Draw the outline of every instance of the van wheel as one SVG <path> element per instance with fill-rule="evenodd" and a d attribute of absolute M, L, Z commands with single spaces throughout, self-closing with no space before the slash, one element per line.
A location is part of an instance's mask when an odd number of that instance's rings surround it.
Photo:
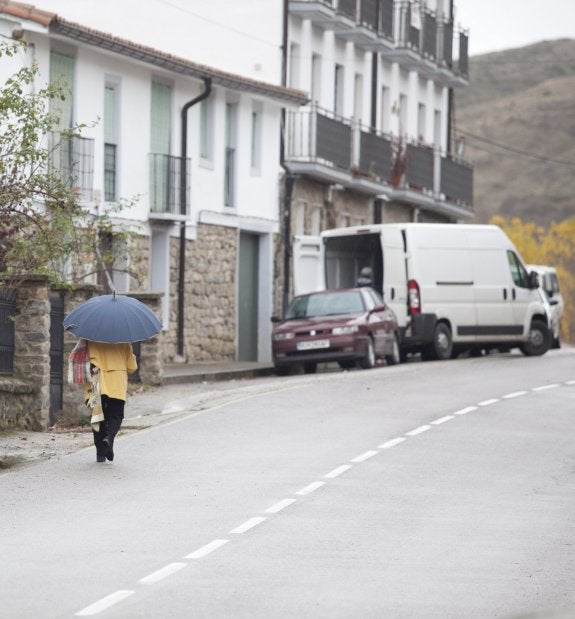
<path fill-rule="evenodd" d="M 446 360 L 452 358 L 453 347 L 452 336 L 450 328 L 444 323 L 437 323 L 435 329 L 433 342 L 424 348 L 422 352 L 422 358 L 425 360 Z"/>
<path fill-rule="evenodd" d="M 385 360 L 387 365 L 396 365 L 401 363 L 401 355 L 398 335 L 394 334 L 392 349 L 392 353 L 385 356 Z"/>
<path fill-rule="evenodd" d="M 549 329 L 543 321 L 539 320 L 533 320 L 529 332 L 528 341 L 520 346 L 520 350 L 527 356 L 539 356 L 544 354 L 549 350 L 551 343 L 551 334 Z"/>
<path fill-rule="evenodd" d="M 358 363 L 362 369 L 371 369 L 375 367 L 376 361 L 374 346 L 372 338 L 368 336 L 367 351 L 365 357 Z"/>

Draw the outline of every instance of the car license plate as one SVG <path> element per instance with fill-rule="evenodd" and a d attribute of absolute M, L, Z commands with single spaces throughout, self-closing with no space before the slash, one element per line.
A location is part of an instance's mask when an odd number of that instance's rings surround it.
<path fill-rule="evenodd" d="M 330 344 L 329 339 L 325 339 L 321 340 L 317 340 L 300 342 L 297 343 L 297 350 L 301 351 L 306 350 L 311 350 L 318 349 L 329 348 Z"/>

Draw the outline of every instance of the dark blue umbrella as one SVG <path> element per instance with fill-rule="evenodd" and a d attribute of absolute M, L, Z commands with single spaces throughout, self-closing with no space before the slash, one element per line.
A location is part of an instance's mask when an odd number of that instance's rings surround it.
<path fill-rule="evenodd" d="M 129 343 L 147 340 L 162 331 L 162 324 L 156 316 L 145 304 L 134 298 L 122 295 L 113 294 L 94 297 L 79 305 L 66 316 L 63 322 L 64 328 L 79 337 L 96 342 L 113 343 Z"/>

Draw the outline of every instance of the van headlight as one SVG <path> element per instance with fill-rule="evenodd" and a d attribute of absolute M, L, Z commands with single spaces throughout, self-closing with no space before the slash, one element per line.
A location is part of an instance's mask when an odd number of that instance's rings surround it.
<path fill-rule="evenodd" d="M 347 325 L 349 326 L 335 327 L 332 330 L 332 334 L 335 335 L 343 335 L 352 334 L 358 332 L 359 329 L 357 325 Z"/>

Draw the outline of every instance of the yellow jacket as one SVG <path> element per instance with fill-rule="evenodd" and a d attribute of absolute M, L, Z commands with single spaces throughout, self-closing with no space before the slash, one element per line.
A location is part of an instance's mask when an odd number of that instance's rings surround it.
<path fill-rule="evenodd" d="M 126 401 L 127 396 L 128 374 L 136 371 L 137 367 L 137 362 L 131 344 L 125 343 L 115 344 L 103 343 L 88 341 L 88 348 L 90 363 L 100 369 L 100 393 L 109 397 Z"/>

